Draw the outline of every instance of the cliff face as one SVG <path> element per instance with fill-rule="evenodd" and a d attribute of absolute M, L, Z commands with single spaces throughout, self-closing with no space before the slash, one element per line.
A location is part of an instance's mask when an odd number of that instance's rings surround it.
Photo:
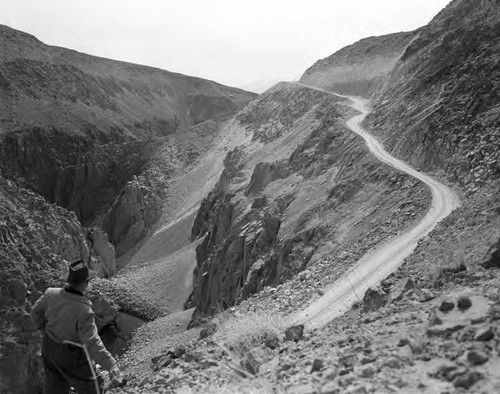
<path fill-rule="evenodd" d="M 279 284 L 315 264 L 321 264 L 323 257 L 339 258 L 347 250 L 357 255 L 368 249 L 400 226 L 420 213 L 428 196 L 421 185 L 393 171 L 370 156 L 362 140 L 347 130 L 343 122 L 345 110 L 333 96 L 297 85 L 280 84 L 263 95 L 236 116 L 240 125 L 253 135 L 252 140 L 229 153 L 224 161 L 224 170 L 216 187 L 201 204 L 192 231 L 192 239 L 204 238 L 196 250 L 197 260 L 194 281 L 194 289 L 187 303 L 188 307 L 196 306 L 195 317 L 212 314 L 236 304 L 269 285 Z M 360 228 L 355 225 L 362 221 L 369 224 Z M 339 262 L 338 275 L 345 268 Z M 407 202 L 411 194 L 414 198 L 412 202 Z"/>
<path fill-rule="evenodd" d="M 498 145 L 500 136 L 498 131 L 500 71 L 498 54 L 500 50 L 500 9 L 498 0 L 454 0 L 427 25 L 413 32 L 365 39 L 341 50 L 312 66 L 301 78 L 301 82 L 343 93 L 374 96 L 374 109 L 368 123 L 393 153 L 408 161 L 413 165 L 427 171 L 445 170 L 448 178 L 473 191 L 500 177 Z"/>

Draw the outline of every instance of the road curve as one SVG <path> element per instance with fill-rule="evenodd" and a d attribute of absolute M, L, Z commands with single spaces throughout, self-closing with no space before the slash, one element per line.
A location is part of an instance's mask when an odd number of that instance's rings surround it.
<path fill-rule="evenodd" d="M 451 189 L 429 176 L 414 169 L 407 164 L 389 154 L 377 139 L 366 131 L 361 125 L 368 112 L 368 101 L 361 98 L 342 96 L 322 89 L 300 84 L 302 86 L 352 100 L 350 106 L 361 113 L 347 120 L 347 126 L 354 132 L 364 139 L 368 148 L 378 159 L 387 164 L 418 179 L 427 185 L 432 193 L 432 201 L 430 209 L 426 215 L 417 225 L 378 248 L 374 251 L 364 256 L 319 299 L 304 310 L 297 313 L 290 317 L 291 324 L 304 324 L 307 329 L 321 327 L 333 319 L 348 311 L 354 302 L 362 298 L 367 289 L 377 284 L 391 273 L 395 271 L 404 260 L 408 256 L 413 252 L 419 240 L 431 232 L 441 220 L 445 218 L 460 205 L 458 197 Z"/>

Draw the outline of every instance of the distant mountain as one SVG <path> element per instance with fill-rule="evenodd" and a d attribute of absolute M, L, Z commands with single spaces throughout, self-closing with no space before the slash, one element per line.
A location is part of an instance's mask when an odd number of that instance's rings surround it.
<path fill-rule="evenodd" d="M 96 57 L 63 48 L 45 45 L 32 35 L 0 25 L 0 113 L 1 131 L 6 132 L 36 126 L 62 129 L 67 133 L 104 132 L 142 137 L 149 135 L 160 135 L 210 119 L 219 119 L 230 114 L 254 98 L 255 94 L 199 78 L 191 77 L 150 67 Z"/>
<path fill-rule="evenodd" d="M 209 119 L 220 120 L 231 115 L 255 97 L 255 94 L 209 81 L 144 66 L 91 56 L 67 49 L 45 45 L 33 36 L 4 26 L 0 26 L 0 169 L 6 177 L 20 181 L 49 200 L 76 212 L 79 218 L 85 222 L 92 220 L 102 206 L 110 203 L 127 181 L 140 172 L 157 144 L 153 139 L 181 131 Z"/>
<path fill-rule="evenodd" d="M 302 75 L 300 82 L 306 84 L 341 93 L 357 95 L 368 95 L 380 89 L 386 77 L 392 69 L 407 46 L 417 33 L 413 32 L 401 32 L 378 37 L 365 38 L 353 44 L 343 48 L 326 58 L 319 60 Z"/>

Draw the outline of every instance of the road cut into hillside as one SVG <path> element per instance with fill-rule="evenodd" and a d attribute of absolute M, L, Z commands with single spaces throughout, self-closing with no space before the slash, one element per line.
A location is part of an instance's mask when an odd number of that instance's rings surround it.
<path fill-rule="evenodd" d="M 362 122 L 369 112 L 369 104 L 368 100 L 356 97 L 348 97 L 340 95 L 318 88 L 302 85 L 320 91 L 345 98 L 351 101 L 350 106 L 361 113 L 346 121 L 348 128 L 363 138 L 371 153 L 383 162 L 395 168 L 412 176 L 426 184 L 432 192 L 432 204 L 426 216 L 416 225 L 404 233 L 389 241 L 380 247 L 364 256 L 319 299 L 303 310 L 290 317 L 291 324 L 304 324 L 307 329 L 319 328 L 332 320 L 348 311 L 355 302 L 360 300 L 368 288 L 376 285 L 382 280 L 397 269 L 413 251 L 417 245 L 418 241 L 431 232 L 441 220 L 445 218 L 460 205 L 458 197 L 450 188 L 433 178 L 418 171 L 402 161 L 392 156 L 387 152 L 379 141 L 362 127 Z"/>

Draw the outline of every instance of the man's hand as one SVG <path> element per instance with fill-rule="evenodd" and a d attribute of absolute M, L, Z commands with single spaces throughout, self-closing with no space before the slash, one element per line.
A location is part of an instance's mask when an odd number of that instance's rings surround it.
<path fill-rule="evenodd" d="M 121 388 L 125 386 L 127 383 L 126 379 L 122 377 L 121 373 L 118 367 L 116 365 L 110 370 L 109 375 L 110 382 L 109 385 L 109 389 L 117 388 Z"/>
<path fill-rule="evenodd" d="M 117 381 L 121 381 L 121 373 L 118 367 L 118 366 L 115 365 L 110 371 L 109 374 L 110 381 L 116 380 Z"/>

